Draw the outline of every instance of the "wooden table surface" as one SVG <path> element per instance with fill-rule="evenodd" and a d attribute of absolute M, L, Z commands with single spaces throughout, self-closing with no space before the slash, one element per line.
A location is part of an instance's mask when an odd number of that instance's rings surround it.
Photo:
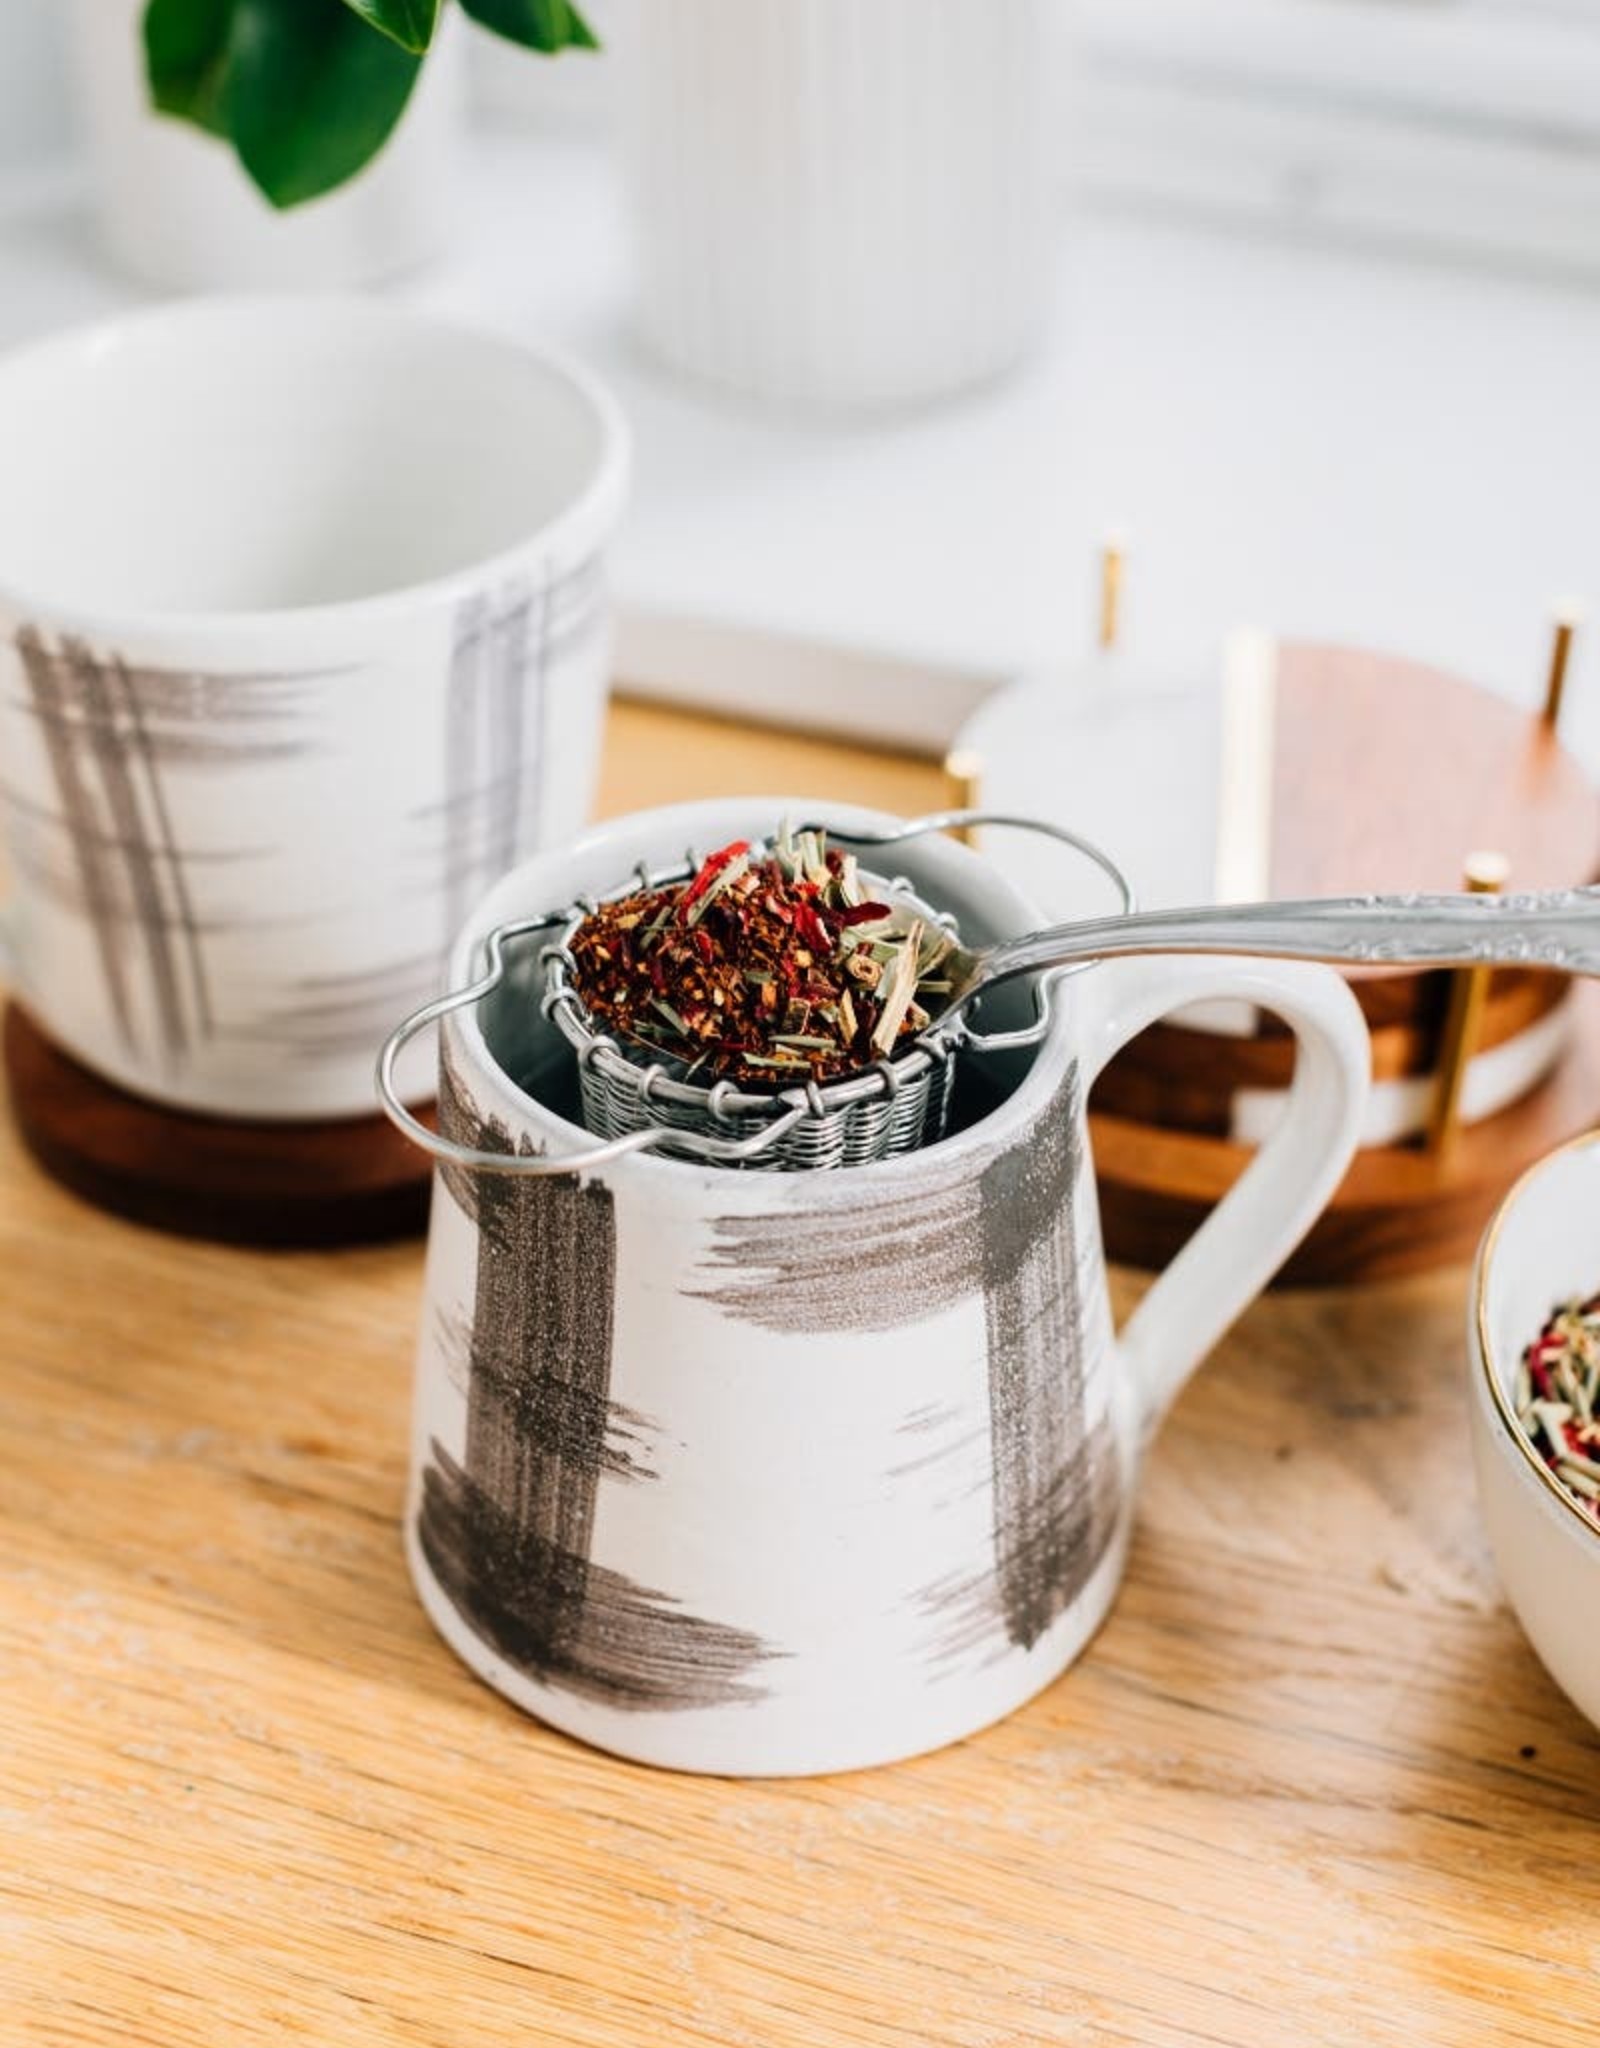
<path fill-rule="evenodd" d="M 744 1783 L 662 1775 L 590 1752 L 524 1718 L 468 1675 L 428 1627 L 406 1581 L 398 1538 L 420 1245 L 327 1255 L 257 1255 L 183 1243 L 96 1215 L 44 1181 L 0 1123 L 0 2031 L 5 2048 L 248 2048 L 288 2042 L 531 2048 L 1073 2043 L 1442 2044 L 1600 2040 L 1600 1744 L 1541 1671 L 1498 1597 L 1475 1507 L 1461 1388 L 1464 1274 L 1258 1302 L 1189 1388 L 1150 1461 L 1126 1589 L 1080 1666 L 1005 1724 L 918 1762 L 832 1780 Z M 614 722 L 606 805 L 780 782 L 911 807 L 938 793 L 933 769 L 626 707 Z"/>

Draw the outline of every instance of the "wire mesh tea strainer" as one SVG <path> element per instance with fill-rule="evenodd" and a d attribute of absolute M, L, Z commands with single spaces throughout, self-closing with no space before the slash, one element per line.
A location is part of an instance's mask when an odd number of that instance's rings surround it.
<path fill-rule="evenodd" d="M 501 928 L 489 936 L 490 968 L 481 981 L 428 1006 L 400 1027 L 380 1057 L 379 1088 L 390 1117 L 435 1156 L 506 1172 L 570 1171 L 629 1150 L 653 1147 L 723 1164 L 788 1168 L 863 1163 L 932 1142 L 942 1133 L 955 1057 L 1038 1040 L 1048 1023 L 1048 993 L 1041 984 L 1036 1024 L 1026 1031 L 980 1037 L 967 1024 L 968 1006 L 984 992 L 1015 976 L 1087 965 L 1097 958 L 1154 953 L 1201 953 L 1415 966 L 1513 965 L 1600 976 L 1600 888 L 1490 895 L 1408 893 L 1133 912 L 1130 890 L 1109 857 L 1086 841 L 1038 821 L 981 813 L 942 813 L 879 839 L 838 834 L 845 844 L 887 845 L 959 822 L 1019 825 L 1061 840 L 1096 863 L 1117 887 L 1124 907 L 1120 914 L 1047 929 L 974 951 L 958 945 L 941 966 L 953 992 L 939 1016 L 894 1058 L 840 1083 L 784 1090 L 769 1098 L 682 1083 L 633 1065 L 614 1043 L 593 1033 L 559 972 L 553 973 L 544 1004 L 578 1054 L 586 1124 L 608 1141 L 584 1154 L 546 1162 L 463 1153 L 410 1117 L 393 1092 L 393 1065 L 400 1048 L 423 1024 L 490 993 L 503 976 L 503 941 L 517 933 L 575 922 L 585 907 Z M 546 965 L 559 970 L 563 948 L 546 948 Z M 639 879 L 651 887 L 691 870 Z M 903 882 L 880 883 L 873 883 L 909 894 Z"/>
<path fill-rule="evenodd" d="M 629 1152 L 655 1149 L 702 1163 L 762 1170 L 815 1170 L 870 1163 L 935 1142 L 946 1130 L 957 1056 L 1036 1044 L 1051 1021 L 1048 988 L 1037 990 L 1033 1022 L 1018 1030 L 980 1034 L 968 1022 L 969 997 L 950 1004 L 896 1054 L 842 1078 L 756 1092 L 727 1080 L 699 1083 L 639 1046 L 629 1050 L 594 1025 L 573 982 L 572 935 L 598 899 L 581 896 L 554 912 L 499 924 L 484 937 L 485 969 L 477 980 L 419 1009 L 393 1032 L 379 1057 L 378 1088 L 387 1115 L 412 1140 L 445 1164 L 519 1175 L 578 1171 Z M 404 1047 L 424 1028 L 490 997 L 507 979 L 507 946 L 552 930 L 561 936 L 540 951 L 546 986 L 539 1006 L 574 1054 L 584 1127 L 601 1142 L 585 1150 L 547 1156 L 476 1152 L 427 1127 L 401 1102 L 395 1086 L 395 1066 Z M 842 831 L 825 824 L 795 826 L 795 832 L 826 832 L 830 842 L 861 849 L 888 849 L 943 830 L 972 826 L 1011 827 L 1048 837 L 1094 865 L 1112 885 L 1120 917 L 1133 910 L 1133 893 L 1119 868 L 1100 848 L 1070 831 L 1035 819 L 977 810 L 953 810 L 924 815 L 891 832 Z M 906 877 L 863 872 L 862 883 L 960 940 L 954 917 L 923 900 Z M 654 870 L 642 862 L 600 901 L 689 881 L 702 863 L 692 848 L 680 862 Z"/>

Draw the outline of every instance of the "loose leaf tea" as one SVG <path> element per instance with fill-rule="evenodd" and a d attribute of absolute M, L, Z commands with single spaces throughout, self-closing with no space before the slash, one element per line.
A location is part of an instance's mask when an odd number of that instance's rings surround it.
<path fill-rule="evenodd" d="M 938 975 L 953 941 L 910 905 L 871 891 L 850 854 L 828 846 L 822 833 L 783 829 L 769 848 L 738 840 L 710 855 L 687 882 L 646 889 L 602 904 L 583 919 L 569 942 L 575 988 L 595 1025 L 707 1080 L 727 1079 L 761 1089 L 840 1078 L 889 1056 L 924 1029 L 949 984 Z"/>
<path fill-rule="evenodd" d="M 1514 1404 L 1518 1418 L 1536 1452 L 1582 1509 L 1600 1522 L 1600 1423 L 1595 1416 L 1600 1390 L 1600 1298 L 1599 1294 L 1558 1307 L 1526 1350 L 1518 1368 Z"/>

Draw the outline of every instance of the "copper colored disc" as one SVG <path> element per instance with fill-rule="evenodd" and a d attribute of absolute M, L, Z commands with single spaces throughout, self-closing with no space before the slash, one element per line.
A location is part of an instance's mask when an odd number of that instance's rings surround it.
<path fill-rule="evenodd" d="M 1402 889 L 1456 889 L 1467 853 L 1489 847 L 1506 856 L 1515 888 L 1563 887 L 1600 872 L 1600 805 L 1582 768 L 1537 717 L 1467 682 L 1411 660 L 1350 649 L 1289 643 L 1279 650 L 1270 891 L 1280 897 Z"/>

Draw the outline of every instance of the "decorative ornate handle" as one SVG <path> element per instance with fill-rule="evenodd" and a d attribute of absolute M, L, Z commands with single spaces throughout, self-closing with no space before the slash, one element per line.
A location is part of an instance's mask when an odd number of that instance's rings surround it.
<path fill-rule="evenodd" d="M 1529 966 L 1575 974 L 1600 975 L 1600 888 L 1499 895 L 1399 894 L 1155 910 L 1049 929 L 969 955 L 960 1001 L 999 981 L 1090 957 L 1143 954 L 1221 954 L 1348 963 L 1451 967 L 1484 964 Z"/>

